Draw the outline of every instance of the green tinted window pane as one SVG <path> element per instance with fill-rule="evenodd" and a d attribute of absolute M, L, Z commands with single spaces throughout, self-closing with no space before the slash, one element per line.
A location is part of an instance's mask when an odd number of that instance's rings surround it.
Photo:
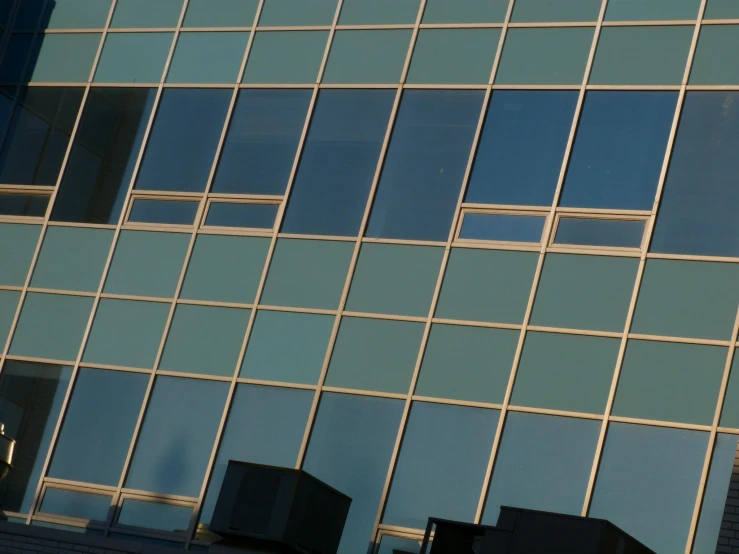
<path fill-rule="evenodd" d="M 102 521 L 106 520 L 112 501 L 112 496 L 85 493 L 69 490 L 48 487 L 45 491 L 39 512 Z"/>
<path fill-rule="evenodd" d="M 721 379 L 726 361 L 727 349 L 722 347 L 634 340 L 630 340 L 627 347 L 613 408 L 614 415 L 647 419 L 673 421 L 696 424 L 710 425 L 713 419 Z"/>
<path fill-rule="evenodd" d="M 443 281 L 435 316 L 441 318 L 521 324 L 530 294 L 538 258 L 537 253 L 486 250 L 458 249 L 452 250 Z"/>
<path fill-rule="evenodd" d="M 611 21 L 656 20 L 693 20 L 697 18 L 700 0 L 609 0 L 604 20 Z"/>
<path fill-rule="evenodd" d="M 733 0 L 707 0 L 706 6 L 704 14 L 704 19 L 728 19 L 739 18 L 739 5 Z"/>
<path fill-rule="evenodd" d="M 110 230 L 60 227 L 48 227 L 34 271 L 30 286 L 41 288 L 74 290 L 92 292 L 97 291 L 110 248 L 114 232 Z"/>
<path fill-rule="evenodd" d="M 10 354 L 24 356 L 46 358 L 56 360 L 76 360 L 93 303 L 93 298 L 33 293 L 26 296 L 10 349 Z"/>
<path fill-rule="evenodd" d="M 563 22 L 594 21 L 598 19 L 601 7 L 601 0 L 571 0 L 563 1 L 541 0 L 516 0 L 511 18 L 511 22 Z"/>
<path fill-rule="evenodd" d="M 263 271 L 270 240 L 266 238 L 208 235 L 198 235 L 188 266 L 180 297 L 188 299 L 228 302 L 252 303 Z"/>
<path fill-rule="evenodd" d="M 590 77 L 590 84 L 608 84 L 625 85 L 629 84 L 650 85 L 676 85 L 681 84 L 694 30 L 693 26 L 634 26 L 632 27 L 605 27 L 601 31 Z"/>
<path fill-rule="evenodd" d="M 0 348 L 4 348 L 6 340 L 10 331 L 11 326 L 13 319 L 14 319 L 21 293 L 17 291 L 12 291 L 0 290 Z"/>
<path fill-rule="evenodd" d="M 92 329 L 83 356 L 83 362 L 124 366 L 138 368 L 152 368 L 159 348 L 170 308 L 170 303 L 159 303 L 123 300 L 102 299 L 97 309 Z"/>
<path fill-rule="evenodd" d="M 739 68 L 726 53 L 736 51 L 739 47 L 739 25 L 712 25 L 710 26 L 702 26 L 690 75 L 690 84 L 716 85 L 723 84 L 739 84 Z"/>
<path fill-rule="evenodd" d="M 174 533 L 184 534 L 188 528 L 192 513 L 192 506 L 170 505 L 156 502 L 131 499 L 124 499 L 118 515 L 117 522 L 122 525 L 159 530 Z"/>
<path fill-rule="evenodd" d="M 20 286 L 24 285 L 38 241 L 41 227 L 36 225 L 21 225 L 0 223 L 0 259 L 4 261 L 0 266 L 0 284 L 11 286 Z"/>
<path fill-rule="evenodd" d="M 647 262 L 638 297 L 632 328 L 633 333 L 696 338 L 729 340 L 736 315 L 736 307 L 739 302 L 739 268 L 734 264 L 654 259 Z"/>
<path fill-rule="evenodd" d="M 249 32 L 212 32 L 208 33 L 188 32 L 179 35 L 176 47 L 167 77 L 167 82 L 178 83 L 235 83 L 244 56 L 249 35 Z"/>
<path fill-rule="evenodd" d="M 495 80 L 496 84 L 582 84 L 585 68 L 591 47 L 594 32 L 592 28 L 535 28 L 531 29 L 517 28 L 510 29 L 507 34 Z"/>
<path fill-rule="evenodd" d="M 415 23 L 419 10 L 420 0 L 374 0 L 370 2 L 363 0 L 343 0 L 342 7 L 338 23 L 342 25 L 379 24 L 411 24 Z"/>
<path fill-rule="evenodd" d="M 443 254 L 443 248 L 365 243 L 362 247 L 352 281 L 346 309 L 352 311 L 406 315 L 411 316 L 427 316 L 436 284 Z"/>
<path fill-rule="evenodd" d="M 316 384 L 322 369 L 330 336 L 333 328 L 335 317 L 326 315 L 282 312 L 259 310 L 253 327 L 240 373 L 240 377 L 270 381 L 276 381 L 306 384 Z"/>
<path fill-rule="evenodd" d="M 335 33 L 323 79 L 324 83 L 357 83 L 361 84 L 394 83 L 399 82 L 412 32 L 411 30 L 340 30 Z"/>
<path fill-rule="evenodd" d="M 427 0 L 424 11 L 422 22 L 426 24 L 441 23 L 472 23 L 503 22 L 508 8 L 509 0 Z"/>
<path fill-rule="evenodd" d="M 108 293 L 161 297 L 172 297 L 179 279 L 190 238 L 189 234 L 136 231 L 122 231 L 120 235 L 106 280 L 104 291 Z"/>
<path fill-rule="evenodd" d="M 29 72 L 27 79 L 32 82 L 87 82 L 89 77 L 99 44 L 101 35 L 96 33 L 87 33 L 83 34 L 46 34 L 42 36 L 39 51 Z"/>
<path fill-rule="evenodd" d="M 500 29 L 422 29 L 419 33 L 415 46 L 408 75 L 407 82 L 412 83 L 468 84 L 484 84 L 488 82 L 500 35 Z"/>
<path fill-rule="evenodd" d="M 720 420 L 720 426 L 727 427 L 739 428 L 739 356 L 735 350 L 728 384 Z"/>
<path fill-rule="evenodd" d="M 189 0 L 185 17 L 183 23 L 183 27 L 248 27 L 253 24 L 259 0 Z"/>
<path fill-rule="evenodd" d="M 494 403 L 502 403 L 507 386 L 520 331 L 451 325 L 433 324 L 428 340 L 415 393 L 422 396 Z"/>
<path fill-rule="evenodd" d="M 279 239 L 275 248 L 261 301 L 265 305 L 291 306 L 309 308 L 336 309 L 346 280 L 349 263 L 354 249 L 354 242 L 322 241 L 295 239 Z"/>
<path fill-rule="evenodd" d="M 513 391 L 511 404 L 516 405 L 589 413 L 603 413 L 610 388 L 620 343 L 620 339 L 548 333 L 528 332 L 526 337 Z"/>
<path fill-rule="evenodd" d="M 244 83 L 267 83 L 271 84 L 294 83 L 306 84 L 315 83 L 325 50 L 328 36 L 328 31 L 282 31 L 278 32 L 258 32 L 255 36 L 248 60 L 243 80 Z"/>
<path fill-rule="evenodd" d="M 177 26 L 184 0 L 118 0 L 111 23 L 111 27 L 118 28 L 163 28 L 167 27 L 172 28 Z"/>
<path fill-rule="evenodd" d="M 337 0 L 313 0 L 309 2 L 302 0 L 265 0 L 259 22 L 259 26 L 298 26 L 331 25 L 336 11 Z"/>
<path fill-rule="evenodd" d="M 421 323 L 345 317 L 341 323 L 328 370 L 326 385 L 354 389 L 372 390 L 395 393 L 407 393 L 417 358 L 424 327 Z"/>
<path fill-rule="evenodd" d="M 106 21 L 109 13 L 112 0 L 55 0 L 50 7 L 47 3 L 47 11 L 51 9 L 49 16 L 48 23 L 44 26 L 48 29 L 93 29 L 105 27 Z"/>
<path fill-rule="evenodd" d="M 94 82 L 125 83 L 157 83 L 161 81 L 165 63 L 169 53 L 173 37 L 173 33 L 112 33 L 107 35 L 94 78 Z"/>
<path fill-rule="evenodd" d="M 597 330 L 619 332 L 623 330 L 629 305 L 633 291 L 636 274 L 639 263 L 637 258 L 625 258 L 561 254 L 548 254 L 545 260 L 533 310 L 531 324 L 541 326 Z"/>
<path fill-rule="evenodd" d="M 233 376 L 250 315 L 250 310 L 204 306 L 184 305 L 177 306 L 164 348 L 160 368 L 164 370 L 223 376 Z"/>

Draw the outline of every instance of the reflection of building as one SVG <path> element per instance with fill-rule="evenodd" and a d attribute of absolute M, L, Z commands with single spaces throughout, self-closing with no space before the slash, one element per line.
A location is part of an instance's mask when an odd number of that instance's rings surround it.
<path fill-rule="evenodd" d="M 370 542 L 411 551 L 430 516 L 491 524 L 502 504 L 609 519 L 661 554 L 716 552 L 739 436 L 736 346 L 739 269 L 737 67 L 730 53 L 739 48 L 739 7 L 727 0 L 374 0 L 0 0 L 0 390 L 0 420 L 14 433 L 13 405 L 24 406 L 18 434 L 18 468 L 8 479 L 2 504 L 9 518 L 205 548 L 215 497 L 228 458 L 304 469 L 354 498 L 341 552 L 362 552 Z M 14 381 L 36 386 L 30 412 Z"/>

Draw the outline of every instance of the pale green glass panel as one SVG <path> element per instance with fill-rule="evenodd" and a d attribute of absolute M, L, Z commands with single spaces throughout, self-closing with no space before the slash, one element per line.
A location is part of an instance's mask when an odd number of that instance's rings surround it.
<path fill-rule="evenodd" d="M 183 27 L 249 27 L 253 24 L 259 0 L 189 0 L 185 17 L 183 23 Z"/>
<path fill-rule="evenodd" d="M 585 68 L 591 47 L 594 30 L 588 26 L 581 28 L 513 28 L 507 32 L 500 63 L 496 75 L 495 84 L 582 84 Z"/>
<path fill-rule="evenodd" d="M 414 24 L 418 15 L 420 0 L 374 0 L 370 1 L 364 0 L 343 0 L 342 7 L 338 23 L 342 25 L 393 24 Z"/>
<path fill-rule="evenodd" d="M 105 284 L 104 291 L 108 293 L 160 297 L 173 297 L 179 278 L 190 239 L 190 234 L 182 234 L 140 231 L 122 231 L 120 235 Z"/>
<path fill-rule="evenodd" d="M 503 22 L 508 8 L 509 0 L 427 0 L 424 11 L 422 22 L 426 24 L 441 23 L 480 23 Z"/>
<path fill-rule="evenodd" d="M 693 84 L 714 85 L 734 85 L 739 84 L 739 67 L 734 56 L 727 55 L 728 52 L 739 52 L 739 25 L 704 25 L 701 29 L 692 66 L 689 83 Z"/>
<path fill-rule="evenodd" d="M 265 0 L 259 22 L 259 26 L 298 26 L 331 25 L 337 8 L 337 0 L 312 0 L 308 3 L 304 0 Z"/>
<path fill-rule="evenodd" d="M 293 306 L 307 308 L 336 309 L 346 280 L 349 263 L 354 249 L 354 242 L 324 241 L 297 239 L 279 239 L 275 248 L 261 301 L 265 305 Z"/>
<path fill-rule="evenodd" d="M 260 310 L 256 318 L 241 368 L 240 377 L 270 381 L 277 381 L 316 385 L 323 365 L 329 340 L 335 320 L 334 316 L 315 314 L 294 313 Z"/>
<path fill-rule="evenodd" d="M 83 357 L 83 362 L 124 366 L 147 369 L 152 368 L 162 337 L 170 308 L 170 304 L 138 301 L 102 299 L 98 307 Z"/>
<path fill-rule="evenodd" d="M 611 21 L 674 20 L 696 20 L 701 0 L 609 0 L 604 20 Z"/>
<path fill-rule="evenodd" d="M 335 33 L 323 79 L 324 83 L 344 83 L 367 84 L 394 83 L 399 82 L 408 49 L 412 31 L 408 29 L 399 30 L 340 30 Z"/>
<path fill-rule="evenodd" d="M 41 288 L 74 290 L 92 292 L 97 292 L 114 234 L 113 230 L 64 227 L 48 227 L 42 245 L 31 282 L 31 286 Z"/>
<path fill-rule="evenodd" d="M 422 29 L 419 33 L 415 46 L 408 75 L 407 82 L 412 83 L 467 84 L 486 84 L 489 80 L 493 62 L 500 38 L 500 29 Z"/>
<path fill-rule="evenodd" d="M 262 273 L 270 242 L 267 238 L 208 235 L 199 235 L 196 240 L 185 277 L 180 297 L 187 299 L 247 303 L 253 303 Z"/>
<path fill-rule="evenodd" d="M 184 0 L 117 0 L 115 9 L 111 24 L 112 28 L 173 28 L 177 26 Z"/>
<path fill-rule="evenodd" d="M 176 47 L 166 80 L 171 83 L 235 83 L 245 53 L 249 32 L 188 32 L 179 34 Z"/>
<path fill-rule="evenodd" d="M 728 349 L 723 347 L 635 340 L 629 340 L 612 411 L 614 415 L 646 419 L 671 421 L 711 426 Z"/>
<path fill-rule="evenodd" d="M 730 19 L 739 18 L 739 4 L 734 0 L 707 0 L 706 6 L 704 14 L 704 19 Z"/>
<path fill-rule="evenodd" d="M 422 396 L 495 403 L 502 403 L 505 393 L 519 337 L 519 331 L 500 329 L 433 324 L 428 341 L 415 394 Z"/>
<path fill-rule="evenodd" d="M 51 7 L 48 22 L 45 26 L 48 29 L 93 29 L 105 27 L 106 21 L 109 13 L 112 0 L 55 0 L 51 6 L 47 5 L 47 10 Z"/>
<path fill-rule="evenodd" d="M 620 344 L 620 339 L 548 333 L 528 332 L 526 337 L 513 391 L 511 404 L 516 405 L 598 414 L 604 411 L 610 387 Z"/>
<path fill-rule="evenodd" d="M 90 74 L 102 34 L 94 33 L 81 33 L 79 34 L 46 34 L 41 36 L 40 50 L 34 60 L 32 69 L 29 73 L 28 80 L 32 82 L 88 82 Z"/>
<path fill-rule="evenodd" d="M 407 394 L 416 361 L 425 324 L 420 323 L 346 317 L 342 321 L 329 366 L 325 384 L 329 386 Z"/>
<path fill-rule="evenodd" d="M 443 254 L 443 248 L 415 246 L 365 243 L 362 247 L 352 281 L 346 309 L 352 311 L 419 316 L 427 316 L 437 280 Z"/>
<path fill-rule="evenodd" d="M 634 26 L 630 27 L 606 27 L 601 30 L 589 82 L 595 84 L 638 85 L 679 85 L 682 80 L 694 30 L 692 26 Z"/>
<path fill-rule="evenodd" d="M 291 84 L 296 83 L 300 84 L 315 83 L 325 50 L 328 37 L 328 31 L 273 31 L 256 33 L 249 56 L 243 80 L 244 83 Z"/>
<path fill-rule="evenodd" d="M 21 293 L 18 291 L 14 291 L 0 290 L 0 348 L 4 348 L 18 305 Z"/>
<path fill-rule="evenodd" d="M 0 263 L 0 284 L 10 286 L 23 286 L 25 282 L 38 241 L 41 229 L 41 225 L 21 225 L 0 223 L 0 259 L 4 263 Z"/>
<path fill-rule="evenodd" d="M 711 339 L 729 340 L 736 315 L 736 307 L 739 303 L 739 268 L 737 264 L 653 259 L 647 262 L 638 297 L 632 328 L 632 333 Z"/>
<path fill-rule="evenodd" d="M 639 263 L 637 258 L 629 258 L 560 254 L 548 254 L 545 260 L 534 305 L 531 324 L 541 326 L 609 331 L 619 332 L 623 330 Z"/>
<path fill-rule="evenodd" d="M 26 296 L 10 349 L 10 354 L 15 355 L 72 361 L 76 360 L 93 302 L 93 298 L 71 296 L 30 293 Z"/>
<path fill-rule="evenodd" d="M 165 63 L 169 53 L 174 33 L 112 33 L 107 35 L 94 78 L 94 82 L 123 83 L 157 83 L 161 81 Z"/>
<path fill-rule="evenodd" d="M 602 3 L 602 0 L 565 0 L 561 1 L 543 0 L 516 0 L 511 18 L 511 22 L 567 22 L 594 21 L 598 19 Z"/>
<path fill-rule="evenodd" d="M 739 428 L 739 353 L 735 350 L 728 384 L 726 392 L 721 416 L 719 425 L 725 427 Z"/>
<path fill-rule="evenodd" d="M 531 289 L 538 258 L 537 253 L 505 251 L 462 249 L 453 249 L 445 272 L 435 316 L 441 318 L 521 324 L 523 320 Z"/>

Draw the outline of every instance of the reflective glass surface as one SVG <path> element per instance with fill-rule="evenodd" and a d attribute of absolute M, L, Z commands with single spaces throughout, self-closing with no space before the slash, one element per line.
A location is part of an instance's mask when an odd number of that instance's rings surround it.
<path fill-rule="evenodd" d="M 207 226 L 237 227 L 267 229 L 273 229 L 275 221 L 280 204 L 225 203 L 219 202 L 210 204 L 205 222 Z"/>
<path fill-rule="evenodd" d="M 596 219 L 561 217 L 558 223 L 554 243 L 559 244 L 630 248 L 639 248 L 642 243 L 646 221 L 607 219 Z"/>
<path fill-rule="evenodd" d="M 139 198 L 134 201 L 128 217 L 128 222 L 143 223 L 150 223 L 180 225 L 193 225 L 197 211 L 199 206 L 198 202 L 175 201 L 142 199 Z"/>
<path fill-rule="evenodd" d="M 546 216 L 531 216 L 498 214 L 466 213 L 463 222 L 459 235 L 459 239 L 540 243 Z"/>

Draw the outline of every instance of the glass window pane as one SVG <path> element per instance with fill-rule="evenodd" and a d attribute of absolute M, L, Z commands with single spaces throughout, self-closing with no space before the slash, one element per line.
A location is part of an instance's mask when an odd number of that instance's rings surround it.
<path fill-rule="evenodd" d="M 221 89 L 168 89 L 163 93 L 136 183 L 136 189 L 193 192 L 202 192 L 206 186 L 232 94 L 231 90 Z"/>
<path fill-rule="evenodd" d="M 75 491 L 48 487 L 44 493 L 39 512 L 44 513 L 100 521 L 106 521 L 112 502 L 112 495 L 92 494 Z"/>
<path fill-rule="evenodd" d="M 468 23 L 503 22 L 509 4 L 508 0 L 427 0 L 423 15 L 422 23 L 428 24 L 439 23 Z"/>
<path fill-rule="evenodd" d="M 14 319 L 21 293 L 18 291 L 14 291 L 0 290 L 0 345 L 4 348 L 12 323 Z"/>
<path fill-rule="evenodd" d="M 363 0 L 344 0 L 342 6 L 338 23 L 342 25 L 387 24 L 414 24 L 418 15 L 420 0 L 376 0 L 370 3 Z"/>
<path fill-rule="evenodd" d="M 101 56 L 95 73 L 94 82 L 111 83 L 157 83 L 161 81 L 165 63 L 168 56 L 174 33 L 163 33 L 112 33 L 107 35 Z"/>
<path fill-rule="evenodd" d="M 336 11 L 337 0 L 313 0 L 309 3 L 302 0 L 265 0 L 259 22 L 259 26 L 298 26 L 331 25 Z"/>
<path fill-rule="evenodd" d="M 229 386 L 227 383 L 194 379 L 159 376 L 155 383 L 131 463 L 125 485 L 128 488 L 161 493 L 195 497 L 199 494 L 219 423 L 221 419 Z"/>
<path fill-rule="evenodd" d="M 316 82 L 320 66 L 323 59 L 328 37 L 328 31 L 271 31 L 269 32 L 257 32 L 249 54 L 247 65 L 243 79 L 243 83 L 296 84 L 307 84 Z"/>
<path fill-rule="evenodd" d="M 739 428 L 739 356 L 735 349 L 729 380 L 727 387 L 723 409 L 719 425 L 725 427 L 730 427 Z"/>
<path fill-rule="evenodd" d="M 735 25 L 702 26 L 690 75 L 690 84 L 721 85 L 735 84 L 739 83 L 739 72 L 734 64 L 729 63 L 723 54 L 728 51 L 732 51 L 739 47 L 739 26 Z"/>
<path fill-rule="evenodd" d="M 558 223 L 554 244 L 595 246 L 600 247 L 641 248 L 646 221 L 640 220 L 596 219 L 561 217 Z"/>
<path fill-rule="evenodd" d="M 424 329 L 424 323 L 348 317 L 344 317 L 341 323 L 326 377 L 325 385 L 353 389 L 360 389 L 403 394 L 407 393 L 415 366 Z"/>
<path fill-rule="evenodd" d="M 600 0 L 569 0 L 565 2 L 553 2 L 549 0 L 516 0 L 511 18 L 512 22 L 518 22 L 583 21 L 596 21 L 599 15 L 601 4 Z"/>
<path fill-rule="evenodd" d="M 621 339 L 536 332 L 528 332 L 526 337 L 510 404 L 516 405 L 597 414 L 603 412 L 609 392 Z"/>
<path fill-rule="evenodd" d="M 134 200 L 133 204 L 128 217 L 128 222 L 150 223 L 180 225 L 193 225 L 199 206 L 199 202 L 174 201 L 166 200 L 152 200 L 139 198 Z"/>
<path fill-rule="evenodd" d="M 117 486 L 142 404 L 149 377 L 143 374 L 81 368 L 79 373 L 54 452 L 49 471 L 51 477 L 113 486 Z"/>
<path fill-rule="evenodd" d="M 704 19 L 717 19 L 724 18 L 728 19 L 735 18 L 739 18 L 739 6 L 732 0 L 707 0 L 704 16 Z"/>
<path fill-rule="evenodd" d="M 37 30 L 40 23 L 40 18 L 43 14 L 44 0 L 23 0 L 18 3 L 17 15 L 13 24 L 15 29 L 30 31 Z"/>
<path fill-rule="evenodd" d="M 28 225 L 0 223 L 0 235 L 3 239 L 0 243 L 0 258 L 5 262 L 0 265 L 0 284 L 11 286 L 23 286 L 25 282 L 38 242 L 41 225 Z"/>
<path fill-rule="evenodd" d="M 422 90 L 412 90 L 404 92 L 390 142 L 368 225 L 366 236 L 384 238 L 447 241 L 460 188 L 469 157 L 473 138 L 479 119 L 483 96 L 482 91 Z"/>
<path fill-rule="evenodd" d="M 149 0 L 118 0 L 111 23 L 111 27 L 127 28 L 144 27 L 142 28 L 176 27 L 182 8 L 183 0 L 157 0 L 153 2 Z"/>
<path fill-rule="evenodd" d="M 417 402 L 412 405 L 382 522 L 387 524 L 413 528 L 424 529 L 430 516 L 454 520 L 472 521 L 476 511 L 499 417 L 499 411 L 477 408 Z"/>
<path fill-rule="evenodd" d="M 116 522 L 121 525 L 160 530 L 163 531 L 183 534 L 188 530 L 193 510 L 192 506 L 172 505 L 162 503 L 125 498 L 123 502 Z"/>
<path fill-rule="evenodd" d="M 91 88 L 55 202 L 51 217 L 52 221 L 69 221 L 83 223 L 117 224 L 150 116 L 156 94 L 155 89 L 137 88 Z"/>
<path fill-rule="evenodd" d="M 364 213 L 370 188 L 374 178 L 396 92 L 389 90 L 322 90 L 319 94 L 282 225 L 282 232 L 287 233 L 357 236 Z"/>
<path fill-rule="evenodd" d="M 641 0 L 609 0 L 604 20 L 611 21 L 654 20 L 696 20 L 701 0 L 652 0 L 648 2 Z"/>
<path fill-rule="evenodd" d="M 167 76 L 167 82 L 174 83 L 235 83 L 241 66 L 249 36 L 249 32 L 187 32 L 179 34 L 176 47 Z"/>
<path fill-rule="evenodd" d="M 185 17 L 183 23 L 183 27 L 248 27 L 253 25 L 259 0 L 189 0 Z"/>
<path fill-rule="evenodd" d="M 0 215 L 38 217 L 44 217 L 46 213 L 50 196 L 48 195 L 30 194 L 0 193 Z"/>
<path fill-rule="evenodd" d="M 13 33 L 10 37 L 7 43 L 5 52 L 0 61 L 0 82 L 7 83 L 17 83 L 26 82 L 25 70 L 26 64 L 33 47 L 35 35 L 31 34 L 25 34 Z"/>
<path fill-rule="evenodd" d="M 523 242 L 540 243 L 546 220 L 546 216 L 528 216 L 499 214 L 465 213 L 459 236 L 460 239 Z"/>
<path fill-rule="evenodd" d="M 213 226 L 246 228 L 271 229 L 274 227 L 276 218 L 280 204 L 274 204 L 228 203 L 219 202 L 215 202 L 210 204 L 204 225 Z"/>
<path fill-rule="evenodd" d="M 293 165 L 312 94 L 310 90 L 253 89 L 240 91 L 233 112 L 211 191 L 221 193 L 265 194 L 278 195 L 284 194 Z"/>
<path fill-rule="evenodd" d="M 49 34 L 39 35 L 35 47 L 37 51 L 34 57 L 26 79 L 32 82 L 88 82 L 100 40 L 101 34 L 95 33 L 65 34 Z"/>
<path fill-rule="evenodd" d="M 399 82 L 408 49 L 412 30 L 340 30 L 335 33 L 323 78 L 323 83 L 351 83 L 366 84 L 395 83 Z"/>
<path fill-rule="evenodd" d="M 592 517 L 607 519 L 656 552 L 679 552 L 684 550 L 687 538 L 708 441 L 708 433 L 697 431 L 612 423 L 609 426 L 589 514 Z"/>
<path fill-rule="evenodd" d="M 412 539 L 395 536 L 383 533 L 380 537 L 380 543 L 376 554 L 394 554 L 398 553 L 409 554 L 418 554 L 420 550 L 422 539 Z"/>
<path fill-rule="evenodd" d="M 304 464 L 303 469 L 353 498 L 338 550 L 339 554 L 351 554 L 365 551 L 369 546 L 383 488 L 403 409 L 402 401 L 389 399 L 325 393 L 320 402 Z"/>
<path fill-rule="evenodd" d="M 104 27 L 110 10 L 112 0 L 56 0 L 51 3 L 47 3 L 45 18 L 49 18 L 46 24 L 46 29 L 92 29 Z"/>

